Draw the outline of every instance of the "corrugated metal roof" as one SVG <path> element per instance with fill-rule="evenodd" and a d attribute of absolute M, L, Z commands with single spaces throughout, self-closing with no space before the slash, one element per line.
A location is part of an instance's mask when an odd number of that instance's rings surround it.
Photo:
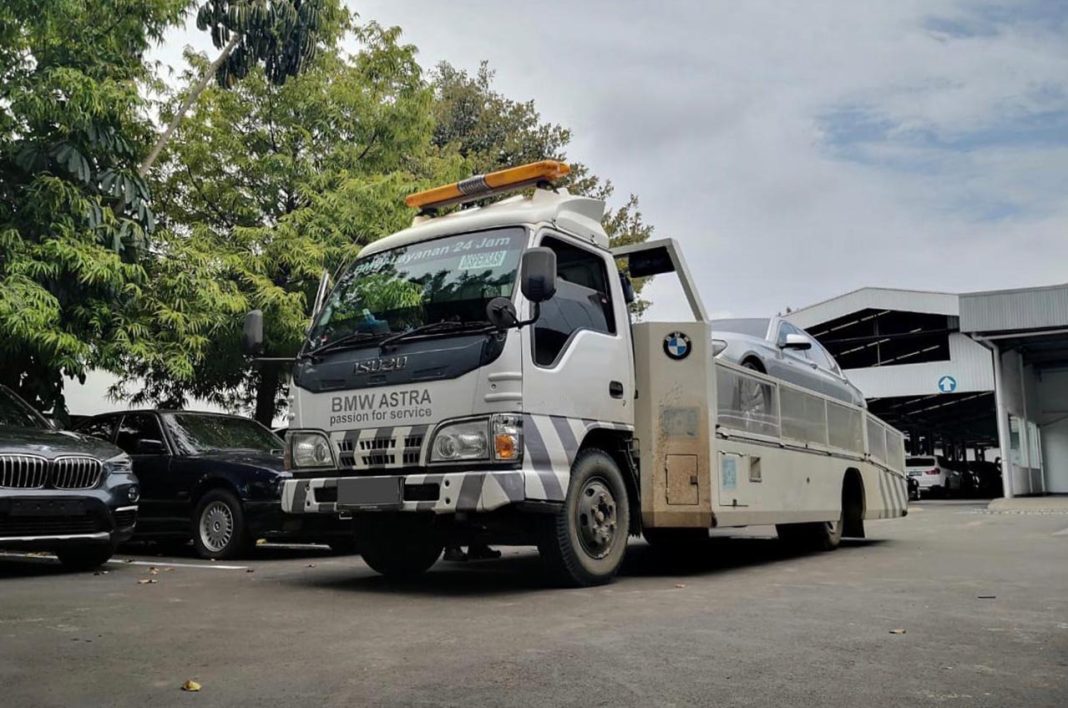
<path fill-rule="evenodd" d="M 965 332 L 984 333 L 1068 327 L 1068 284 L 1047 287 L 971 293 L 960 296 L 960 329 Z"/>
<path fill-rule="evenodd" d="M 868 309 L 881 309 L 893 311 L 913 312 L 954 316 L 959 313 L 959 295 L 950 293 L 867 287 L 788 313 L 784 318 L 802 328 L 807 329 L 852 313 Z"/>

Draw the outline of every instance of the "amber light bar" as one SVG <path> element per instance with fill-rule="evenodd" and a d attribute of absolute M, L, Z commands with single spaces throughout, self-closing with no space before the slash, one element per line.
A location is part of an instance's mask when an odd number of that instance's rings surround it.
<path fill-rule="evenodd" d="M 409 207 L 426 210 L 459 204 L 511 191 L 517 190 L 544 182 L 553 182 L 569 174 L 570 169 L 567 164 L 550 159 L 472 177 L 461 181 L 412 194 L 406 197 L 405 202 Z"/>

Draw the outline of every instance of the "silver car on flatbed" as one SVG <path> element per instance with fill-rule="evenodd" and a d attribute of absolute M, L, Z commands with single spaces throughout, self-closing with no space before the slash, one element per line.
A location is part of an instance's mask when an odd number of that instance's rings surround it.
<path fill-rule="evenodd" d="M 717 357 L 767 374 L 774 377 L 855 405 L 867 407 L 863 393 L 848 380 L 829 352 L 813 337 L 780 317 L 767 318 L 720 319 L 711 321 L 714 350 Z"/>

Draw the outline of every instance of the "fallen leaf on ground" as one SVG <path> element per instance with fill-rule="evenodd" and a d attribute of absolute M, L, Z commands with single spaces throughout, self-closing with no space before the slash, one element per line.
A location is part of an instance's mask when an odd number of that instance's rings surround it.
<path fill-rule="evenodd" d="M 165 573 L 166 572 L 173 572 L 175 568 L 171 567 L 167 567 L 163 569 Z"/>
<path fill-rule="evenodd" d="M 307 565 L 308 568 L 312 568 L 316 567 L 316 564 L 312 563 Z"/>
<path fill-rule="evenodd" d="M 683 583 L 679 583 L 674 585 L 674 587 L 679 589 L 687 587 L 685 586 L 687 585 Z"/>
<path fill-rule="evenodd" d="M 185 681 L 181 686 L 181 690 L 189 692 L 197 692 L 201 690 L 202 686 L 197 682 L 190 679 Z"/>
<path fill-rule="evenodd" d="M 137 580 L 138 584 L 155 584 L 159 582 L 154 578 L 144 578 Z"/>
<path fill-rule="evenodd" d="M 267 543 L 266 539 L 260 538 L 261 539 L 257 539 L 256 544 L 257 545 L 263 545 Z"/>
<path fill-rule="evenodd" d="M 150 575 L 156 575 L 159 573 L 159 569 L 155 567 L 150 567 L 148 571 Z"/>
<path fill-rule="evenodd" d="M 246 573 L 251 573 L 255 572 L 253 568 L 247 568 L 246 571 Z"/>
<path fill-rule="evenodd" d="M 893 629 L 889 631 L 890 634 L 901 635 L 905 634 L 907 630 L 899 628 L 897 629 Z"/>

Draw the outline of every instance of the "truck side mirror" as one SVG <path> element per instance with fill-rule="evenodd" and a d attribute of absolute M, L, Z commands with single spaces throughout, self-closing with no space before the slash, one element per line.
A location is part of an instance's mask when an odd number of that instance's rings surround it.
<path fill-rule="evenodd" d="M 624 271 L 619 271 L 619 275 L 624 301 L 629 305 L 634 303 L 637 298 L 633 284 L 629 276 Z"/>
<path fill-rule="evenodd" d="M 536 304 L 549 300 L 556 294 L 556 271 L 557 261 L 555 252 L 545 247 L 536 247 L 527 250 L 522 256 L 521 267 L 521 291 L 528 301 Z"/>
<path fill-rule="evenodd" d="M 263 348 L 263 314 L 261 310 L 257 309 L 248 312 L 245 316 L 244 320 L 241 344 L 242 351 L 246 354 L 254 356 L 260 354 Z"/>

